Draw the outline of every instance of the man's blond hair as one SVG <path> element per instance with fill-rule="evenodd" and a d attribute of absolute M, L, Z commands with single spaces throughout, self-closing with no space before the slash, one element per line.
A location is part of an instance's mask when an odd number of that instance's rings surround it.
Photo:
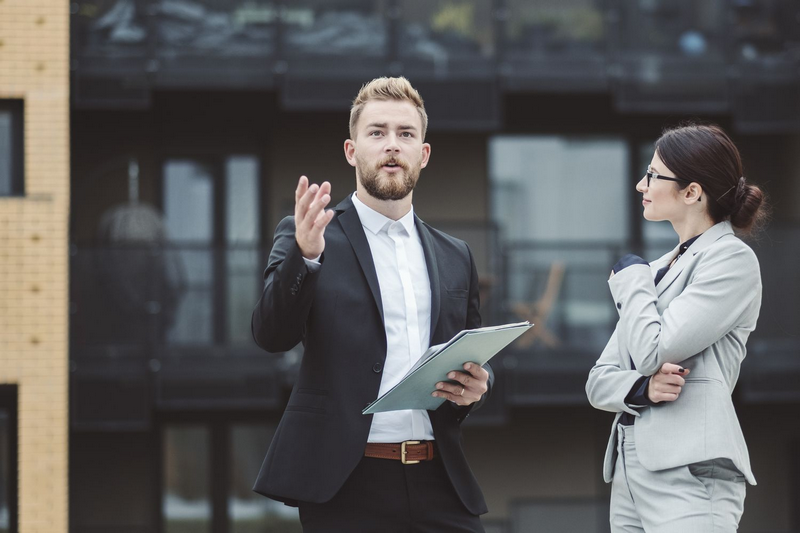
<path fill-rule="evenodd" d="M 418 92 L 405 77 L 382 77 L 374 79 L 363 86 L 354 100 L 351 109 L 349 127 L 351 139 L 355 140 L 357 135 L 356 126 L 363 108 L 369 101 L 378 100 L 387 100 L 408 101 L 414 105 L 420 114 L 422 126 L 422 139 L 424 140 L 427 128 L 428 120 L 423 101 Z"/>

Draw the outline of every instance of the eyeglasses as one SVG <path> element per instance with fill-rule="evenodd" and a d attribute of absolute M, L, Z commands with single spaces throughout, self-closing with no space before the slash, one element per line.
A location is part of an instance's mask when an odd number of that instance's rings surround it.
<path fill-rule="evenodd" d="M 687 181 L 680 178 L 664 176 L 659 174 L 652 170 L 652 168 L 648 166 L 645 176 L 647 181 L 647 187 L 649 188 L 652 179 L 657 179 L 669 181 L 679 182 L 683 182 Z"/>

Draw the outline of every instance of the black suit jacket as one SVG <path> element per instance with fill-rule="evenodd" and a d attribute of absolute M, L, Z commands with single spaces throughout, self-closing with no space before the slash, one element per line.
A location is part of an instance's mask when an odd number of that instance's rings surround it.
<path fill-rule="evenodd" d="M 265 288 L 251 318 L 254 341 L 268 352 L 283 352 L 303 341 L 304 353 L 298 378 L 253 489 L 273 499 L 296 505 L 298 501 L 322 503 L 334 496 L 363 457 L 373 415 L 361 415 L 362 409 L 377 397 L 387 350 L 380 290 L 369 244 L 350 196 L 335 208 L 335 215 L 325 230 L 325 247 L 319 272 L 309 273 L 296 242 L 293 216 L 279 223 L 265 276 Z M 431 345 L 445 342 L 461 330 L 480 326 L 478 283 L 476 267 L 467 244 L 436 230 L 416 218 L 431 284 Z M 466 409 L 447 402 L 429 414 L 442 462 L 464 506 L 475 515 L 487 512 L 483 495 L 467 463 L 461 444 L 460 423 L 478 403 Z M 490 367 L 490 389 L 493 377 Z"/>

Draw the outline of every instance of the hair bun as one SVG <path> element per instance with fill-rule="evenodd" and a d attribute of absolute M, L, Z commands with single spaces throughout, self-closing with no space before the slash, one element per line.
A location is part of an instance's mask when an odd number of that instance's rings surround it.
<path fill-rule="evenodd" d="M 735 201 L 730 217 L 732 225 L 737 229 L 746 234 L 751 233 L 759 228 L 766 222 L 768 215 L 765 209 L 760 209 L 766 197 L 759 187 L 747 184 L 745 178 L 741 177 L 736 187 Z"/>

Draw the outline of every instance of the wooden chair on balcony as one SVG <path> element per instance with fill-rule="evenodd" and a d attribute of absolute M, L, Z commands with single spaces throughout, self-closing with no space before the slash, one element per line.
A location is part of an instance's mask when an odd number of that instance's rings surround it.
<path fill-rule="evenodd" d="M 526 320 L 536 325 L 519 338 L 516 345 L 520 348 L 527 348 L 531 346 L 538 340 L 550 348 L 557 348 L 561 343 L 560 339 L 547 327 L 547 320 L 552 309 L 559 296 L 565 272 L 565 265 L 561 262 L 555 262 L 550 265 L 544 291 L 538 299 L 532 302 L 522 302 L 511 305 L 511 311 L 521 320 Z"/>

